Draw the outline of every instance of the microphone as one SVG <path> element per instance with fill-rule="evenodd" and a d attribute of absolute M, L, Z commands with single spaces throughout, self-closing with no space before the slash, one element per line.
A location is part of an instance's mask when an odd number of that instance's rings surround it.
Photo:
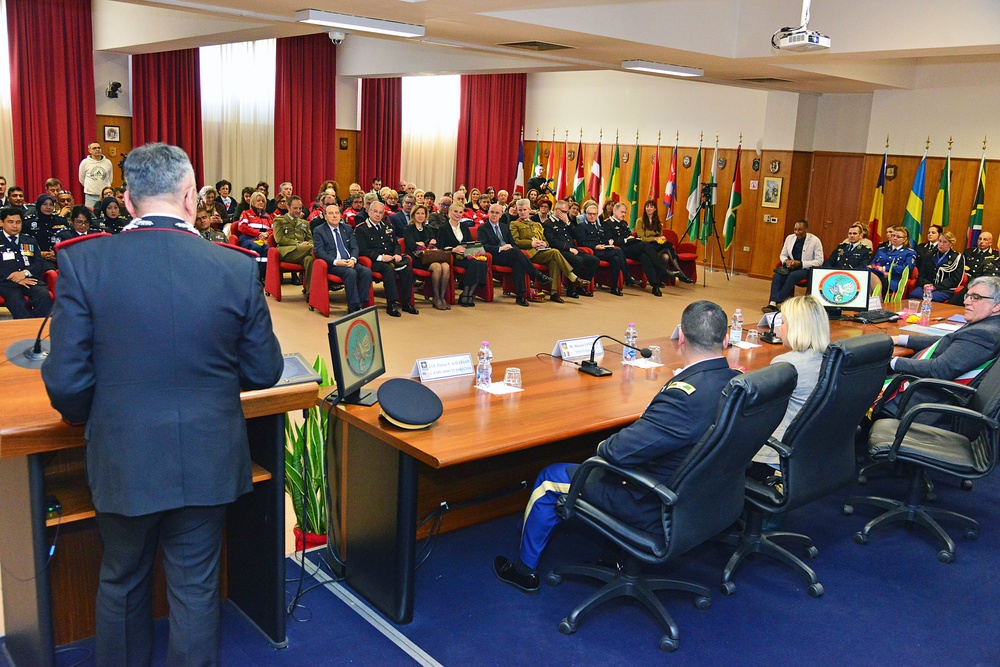
<path fill-rule="evenodd" d="M 43 320 L 35 339 L 23 339 L 10 344 L 5 353 L 6 359 L 18 367 L 35 370 L 40 369 L 44 361 L 49 355 L 49 342 L 42 340 L 43 331 L 51 316 L 51 309 Z"/>
<path fill-rule="evenodd" d="M 622 345 L 627 348 L 634 349 L 644 358 L 649 358 L 653 355 L 649 347 L 643 348 L 638 348 L 627 344 L 613 337 L 606 335 L 600 335 L 594 339 L 589 360 L 585 360 L 579 364 L 579 371 L 583 373 L 597 377 L 603 377 L 612 375 L 612 371 L 598 365 L 595 360 L 596 345 L 599 340 L 603 338 L 609 339 Z"/>
<path fill-rule="evenodd" d="M 783 341 L 774 333 L 774 320 L 780 314 L 775 311 L 769 321 L 769 331 L 765 332 L 759 336 L 759 341 L 770 344 L 776 344 L 780 345 Z"/>

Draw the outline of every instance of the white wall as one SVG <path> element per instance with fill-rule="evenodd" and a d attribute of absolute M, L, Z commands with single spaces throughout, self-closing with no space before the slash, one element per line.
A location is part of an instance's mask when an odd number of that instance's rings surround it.
<path fill-rule="evenodd" d="M 99 115 L 132 116 L 131 56 L 124 54 L 95 51 L 93 55 L 94 60 L 96 112 Z M 122 86 L 117 99 L 109 99 L 106 94 L 107 85 L 113 81 L 121 82 Z"/>
<path fill-rule="evenodd" d="M 871 121 L 873 94 L 831 94 L 819 96 L 813 144 L 813 151 L 828 151 L 864 153 L 867 149 L 868 134 Z"/>
<path fill-rule="evenodd" d="M 356 77 L 338 75 L 336 79 L 336 129 L 360 131 L 360 79 Z"/>

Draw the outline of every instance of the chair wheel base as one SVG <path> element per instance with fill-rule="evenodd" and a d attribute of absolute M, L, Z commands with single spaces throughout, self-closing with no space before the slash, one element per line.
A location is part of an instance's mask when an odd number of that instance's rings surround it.
<path fill-rule="evenodd" d="M 868 480 L 866 476 L 864 475 L 858 475 L 857 478 L 857 484 L 861 485 L 865 485 L 866 484 Z"/>
<path fill-rule="evenodd" d="M 810 546 L 806 549 L 806 553 L 809 559 L 813 559 L 817 558 L 818 554 L 818 549 L 814 546 Z"/>
<path fill-rule="evenodd" d="M 854 509 L 852 505 L 844 504 L 841 509 L 841 513 L 845 516 L 849 516 L 854 514 Z"/>
<path fill-rule="evenodd" d="M 711 608 L 712 604 L 711 598 L 707 596 L 699 596 L 694 600 L 694 604 L 697 609 L 701 611 L 705 611 Z"/>
<path fill-rule="evenodd" d="M 864 545 L 868 543 L 870 537 L 861 532 L 857 532 L 853 537 L 854 542 L 860 545 Z"/>
<path fill-rule="evenodd" d="M 970 540 L 974 540 L 978 539 L 979 535 L 979 531 L 972 529 L 970 529 L 965 532 L 966 539 Z"/>
<path fill-rule="evenodd" d="M 730 581 L 724 581 L 720 586 L 720 591 L 723 595 L 728 596 L 732 595 L 735 591 L 736 587 L 734 582 Z"/>
<path fill-rule="evenodd" d="M 948 564 L 954 562 L 955 557 L 954 553 L 947 550 L 942 550 L 938 552 L 938 560 L 943 563 Z"/>
<path fill-rule="evenodd" d="M 814 598 L 818 598 L 823 596 L 825 591 L 822 585 L 823 584 L 817 583 L 809 585 L 807 589 L 809 595 Z"/>
<path fill-rule="evenodd" d="M 967 479 L 963 479 L 960 484 L 960 489 L 963 490 L 968 491 L 972 490 L 973 486 L 972 480 Z"/>
<path fill-rule="evenodd" d="M 659 643 L 660 650 L 667 653 L 674 653 L 679 647 L 679 641 L 668 636 L 664 636 Z"/>
<path fill-rule="evenodd" d="M 545 578 L 546 583 L 551 586 L 557 586 L 562 582 L 563 578 L 562 576 L 554 572 L 550 572 Z"/>
<path fill-rule="evenodd" d="M 559 632 L 565 635 L 570 635 L 576 632 L 578 626 L 577 623 L 572 623 L 567 619 L 563 619 L 559 624 Z"/>

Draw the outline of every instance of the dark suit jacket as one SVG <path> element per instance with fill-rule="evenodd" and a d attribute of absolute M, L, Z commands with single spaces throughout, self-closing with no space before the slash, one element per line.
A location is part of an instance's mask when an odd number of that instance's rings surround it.
<path fill-rule="evenodd" d="M 32 237 L 21 232 L 16 239 L 17 251 L 7 244 L 6 234 L 0 229 L 0 252 L 4 253 L 1 257 L 8 253 L 13 253 L 13 258 L 0 261 L 0 281 L 6 281 L 8 276 L 12 273 L 27 269 L 33 278 L 40 280 L 46 268 L 41 257 L 39 243 Z"/>
<path fill-rule="evenodd" d="M 374 262 L 379 255 L 389 255 L 402 254 L 401 249 L 393 234 L 391 226 L 384 223 L 380 225 L 378 229 L 373 225 L 367 223 L 363 225 L 359 224 L 355 229 L 356 236 L 359 253 L 370 258 Z"/>
<path fill-rule="evenodd" d="M 603 228 L 600 222 L 595 226 L 585 222 L 576 225 L 574 231 L 577 243 L 581 246 L 589 248 L 593 250 L 598 245 L 606 245 L 610 237 Z"/>
<path fill-rule="evenodd" d="M 477 234 L 478 241 L 482 244 L 485 250 L 492 255 L 496 255 L 499 251 L 499 247 L 506 244 L 516 247 L 507 224 L 501 221 L 497 224 L 500 230 L 500 237 L 498 238 L 488 218 L 478 227 Z"/>
<path fill-rule="evenodd" d="M 337 255 L 336 241 L 329 224 L 324 223 L 316 227 L 313 231 L 314 254 L 317 259 L 321 259 L 327 262 L 328 266 L 334 266 Z M 353 229 L 348 224 L 341 222 L 338 227 L 343 241 L 352 258 L 356 259 L 360 256 Z"/>
<path fill-rule="evenodd" d="M 260 285 L 256 263 L 239 251 L 205 242 L 199 235 L 174 228 L 175 218 L 152 218 L 153 227 L 66 246 L 60 253 L 59 297 L 51 315 L 51 353 L 41 370 L 53 406 L 70 422 L 85 422 L 87 476 L 97 511 L 136 516 L 188 506 L 208 506 L 229 503 L 252 488 L 247 434 L 239 390 L 271 387 L 280 377 L 284 363 Z"/>
<path fill-rule="evenodd" d="M 402 210 L 389 216 L 388 217 L 388 223 L 391 227 L 395 238 L 398 239 L 402 238 L 409 223 L 405 214 Z"/>
<path fill-rule="evenodd" d="M 1000 315 L 994 315 L 978 322 L 966 325 L 959 329 L 940 338 L 932 336 L 912 335 L 908 337 L 907 347 L 920 351 L 939 341 L 938 345 L 929 359 L 897 358 L 893 364 L 895 371 L 922 377 L 930 377 L 948 380 L 953 380 L 1000 355 Z"/>

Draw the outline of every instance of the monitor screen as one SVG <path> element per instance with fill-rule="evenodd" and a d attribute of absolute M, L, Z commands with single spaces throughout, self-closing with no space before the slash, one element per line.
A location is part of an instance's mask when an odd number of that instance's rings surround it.
<path fill-rule="evenodd" d="M 341 402 L 365 405 L 373 405 L 376 401 L 375 394 L 371 392 L 361 393 L 362 387 L 385 372 L 385 367 L 381 337 L 377 313 L 377 308 L 373 306 L 342 317 L 328 325 L 333 370 Z"/>
<path fill-rule="evenodd" d="M 850 310 L 863 311 L 868 310 L 870 272 L 866 269 L 845 269 L 815 268 L 811 271 L 810 294 L 819 300 L 822 305 L 829 310 Z"/>

